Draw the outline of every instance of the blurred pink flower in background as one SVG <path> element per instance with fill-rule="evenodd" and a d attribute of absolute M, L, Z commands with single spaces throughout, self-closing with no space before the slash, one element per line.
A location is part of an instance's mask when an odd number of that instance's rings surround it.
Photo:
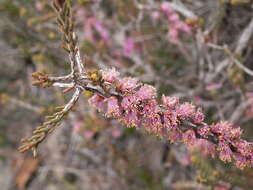
<path fill-rule="evenodd" d="M 39 11 L 42 11 L 44 7 L 42 3 L 37 1 L 35 4 L 35 8 Z"/>
<path fill-rule="evenodd" d="M 169 40 L 173 43 L 178 43 L 179 41 L 179 36 L 180 32 L 186 33 L 190 33 L 191 31 L 191 27 L 186 24 L 186 23 L 181 20 L 180 19 L 179 15 L 171 8 L 168 2 L 163 2 L 160 6 L 161 9 L 163 13 L 164 13 L 168 20 L 169 27 L 168 36 Z"/>
<path fill-rule="evenodd" d="M 112 135 L 114 138 L 118 138 L 121 137 L 122 133 L 120 129 L 116 128 L 115 127 L 112 131 Z"/>
<path fill-rule="evenodd" d="M 77 133 L 80 132 L 80 128 L 83 126 L 83 122 L 79 121 L 76 121 L 72 123 L 73 127 L 73 131 Z"/>
<path fill-rule="evenodd" d="M 228 190 L 231 189 L 227 187 L 222 185 L 218 185 L 214 187 L 214 190 Z"/>
<path fill-rule="evenodd" d="M 93 22 L 94 27 L 99 34 L 102 40 L 106 42 L 107 43 L 109 43 L 110 42 L 109 37 L 109 33 L 105 26 L 96 19 L 94 19 L 94 24 Z"/>
<path fill-rule="evenodd" d="M 246 92 L 247 101 L 249 105 L 246 110 L 245 113 L 246 117 L 248 118 L 252 118 L 253 116 L 253 92 L 248 92 L 247 94 Z"/>
<path fill-rule="evenodd" d="M 151 14 L 151 18 L 153 21 L 157 21 L 160 17 L 161 16 L 160 12 L 156 11 L 153 11 Z"/>
<path fill-rule="evenodd" d="M 123 48 L 123 55 L 125 56 L 129 56 L 133 53 L 135 46 L 134 42 L 132 38 L 129 38 L 125 40 Z"/>
<path fill-rule="evenodd" d="M 84 19 L 84 23 L 83 30 L 85 38 L 92 42 L 95 42 L 99 40 L 99 39 L 96 38 L 95 32 L 97 32 L 100 39 L 101 40 L 103 40 L 105 44 L 109 45 L 110 43 L 109 33 L 106 27 L 101 22 L 96 19 L 98 18 L 92 17 L 86 17 L 85 11 L 80 10 L 79 13 L 82 16 L 84 16 L 83 21 Z"/>
<path fill-rule="evenodd" d="M 190 164 L 191 163 L 191 159 L 189 154 L 187 154 L 183 155 L 183 156 L 179 158 L 179 162 L 183 165 L 186 166 Z"/>
<path fill-rule="evenodd" d="M 84 138 L 87 140 L 91 140 L 91 138 L 95 135 L 95 131 L 91 130 L 85 130 L 84 133 Z"/>
<path fill-rule="evenodd" d="M 172 14 L 173 12 L 173 11 L 170 7 L 168 2 L 163 2 L 160 6 L 161 10 L 168 16 Z"/>

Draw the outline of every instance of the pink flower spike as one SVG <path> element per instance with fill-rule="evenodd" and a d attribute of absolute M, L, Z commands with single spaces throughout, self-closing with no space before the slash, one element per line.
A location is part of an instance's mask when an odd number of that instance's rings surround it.
<path fill-rule="evenodd" d="M 103 70 L 101 71 L 103 80 L 107 82 L 112 83 L 117 79 L 120 74 L 120 73 L 115 70 L 115 68 L 110 69 L 105 71 Z"/>

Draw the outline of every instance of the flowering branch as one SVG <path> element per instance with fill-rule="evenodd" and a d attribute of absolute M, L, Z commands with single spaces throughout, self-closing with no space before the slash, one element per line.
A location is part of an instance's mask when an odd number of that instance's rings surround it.
<path fill-rule="evenodd" d="M 201 150 L 201 152 L 205 154 L 218 155 L 220 159 L 226 162 L 230 162 L 234 160 L 237 167 L 242 168 L 248 166 L 252 166 L 253 151 L 252 144 L 246 141 L 241 138 L 242 131 L 240 127 L 238 127 L 227 121 L 222 121 L 215 124 L 209 125 L 204 122 L 204 114 L 191 103 L 179 103 L 179 99 L 176 97 L 162 96 L 162 102 L 159 104 L 156 99 L 157 95 L 156 89 L 152 86 L 140 83 L 136 79 L 130 78 L 118 78 L 119 73 L 114 70 L 107 71 L 101 71 L 101 80 L 111 84 L 109 90 L 107 87 L 107 92 L 116 91 L 117 95 L 106 96 L 102 93 L 97 93 L 89 99 L 89 103 L 98 110 L 104 113 L 106 117 L 111 117 L 115 118 L 121 123 L 129 127 L 143 128 L 148 131 L 162 138 L 168 139 L 172 142 L 182 142 L 187 145 L 188 149 L 193 150 Z"/>
<path fill-rule="evenodd" d="M 253 165 L 253 152 L 252 143 L 243 140 L 241 136 L 242 132 L 241 128 L 227 121 L 223 121 L 210 125 L 204 122 L 204 115 L 200 109 L 188 102 L 180 103 L 178 98 L 163 95 L 160 101 L 156 100 L 158 96 L 155 88 L 147 84 L 143 84 L 136 79 L 128 77 L 124 78 L 120 78 L 118 72 L 114 69 L 89 71 L 85 72 L 81 61 L 75 33 L 73 31 L 73 24 L 69 1 L 61 1 L 61 4 L 54 3 L 55 10 L 58 15 L 58 22 L 64 35 L 65 48 L 69 55 L 71 66 L 71 74 L 64 77 L 53 78 L 41 73 L 37 73 L 32 76 L 36 79 L 35 85 L 65 87 L 76 90 L 69 102 L 56 113 L 48 117 L 48 121 L 34 131 L 32 137 L 23 140 L 26 144 L 19 149 L 22 153 L 32 148 L 35 156 L 37 146 L 59 125 L 62 120 L 76 103 L 82 91 L 87 90 L 95 93 L 89 100 L 90 105 L 103 113 L 108 118 L 114 118 L 127 127 L 134 127 L 148 131 L 162 138 L 168 139 L 172 142 L 180 142 L 185 143 L 189 150 L 199 150 L 204 154 L 218 155 L 220 159 L 226 162 L 230 162 L 234 161 L 237 167 L 242 168 Z M 66 80 L 70 81 L 70 83 L 61 83 Z"/>

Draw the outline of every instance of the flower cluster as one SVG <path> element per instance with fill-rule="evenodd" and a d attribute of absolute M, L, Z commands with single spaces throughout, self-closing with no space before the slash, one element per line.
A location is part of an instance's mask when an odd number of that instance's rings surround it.
<path fill-rule="evenodd" d="M 166 16 L 169 23 L 169 27 L 170 27 L 168 34 L 168 36 L 170 41 L 175 43 L 178 42 L 179 38 L 179 37 L 180 32 L 186 33 L 190 33 L 191 32 L 191 28 L 184 22 L 181 20 L 180 19 L 178 14 L 174 12 L 172 8 L 170 6 L 168 2 L 163 2 L 160 6 L 160 7 L 162 11 L 165 15 Z"/>
<path fill-rule="evenodd" d="M 144 128 L 148 131 L 162 138 L 167 138 L 172 142 L 182 142 L 187 145 L 188 149 L 193 150 L 199 149 L 204 155 L 209 154 L 213 156 L 218 155 L 222 161 L 227 162 L 235 161 L 236 167 L 243 168 L 247 166 L 252 166 L 253 162 L 253 152 L 252 145 L 248 142 L 241 139 L 242 130 L 227 121 L 223 121 L 210 125 L 204 124 L 204 114 L 191 103 L 180 103 L 178 97 L 162 96 L 162 100 L 159 104 L 157 100 L 157 93 L 155 88 L 149 85 L 140 83 L 135 78 L 118 78 L 118 74 L 113 68 L 112 70 L 102 71 L 101 73 L 103 80 L 110 83 L 112 88 L 117 92 L 117 95 L 107 94 L 107 96 L 103 96 L 102 94 L 96 93 L 89 99 L 89 103 L 99 111 L 105 113 L 105 117 L 111 117 L 115 118 L 121 123 L 129 127 Z"/>

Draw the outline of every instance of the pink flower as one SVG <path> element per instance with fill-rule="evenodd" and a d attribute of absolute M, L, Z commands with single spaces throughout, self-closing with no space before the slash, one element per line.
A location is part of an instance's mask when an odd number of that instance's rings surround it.
<path fill-rule="evenodd" d="M 157 96 L 156 91 L 157 90 L 153 87 L 149 85 L 145 85 L 147 84 L 143 85 L 136 93 L 136 95 L 140 100 L 151 99 L 155 98 Z"/>
<path fill-rule="evenodd" d="M 196 135 L 194 131 L 190 129 L 191 130 L 186 130 L 188 131 L 184 132 L 182 138 L 184 143 L 189 146 L 194 145 L 196 142 Z"/>
<path fill-rule="evenodd" d="M 128 127 L 139 127 L 140 125 L 140 121 L 138 117 L 136 112 L 130 112 L 126 113 L 121 119 L 120 117 L 120 122 L 127 126 Z"/>
<path fill-rule="evenodd" d="M 101 96 L 97 94 L 96 94 L 92 96 L 88 101 L 90 105 L 94 107 L 100 111 L 102 111 L 104 108 L 105 99 Z"/>
<path fill-rule="evenodd" d="M 234 153 L 233 156 L 235 160 L 235 165 L 239 168 L 243 169 L 244 168 L 249 164 L 246 158 L 246 157 L 243 156 L 238 153 Z"/>
<path fill-rule="evenodd" d="M 216 148 L 215 144 L 212 143 L 207 140 L 203 139 L 196 139 L 196 143 L 193 145 L 193 149 L 200 152 L 201 155 L 203 156 L 212 155 L 210 156 L 215 157 L 216 149 Z"/>
<path fill-rule="evenodd" d="M 168 111 L 164 111 L 164 125 L 170 129 L 174 128 L 178 126 L 178 121 L 179 123 L 176 112 L 175 111 L 167 110 Z"/>
<path fill-rule="evenodd" d="M 228 131 L 228 134 L 229 138 L 233 139 L 237 139 L 241 137 L 242 131 L 240 127 L 235 127 L 237 128 L 232 128 L 232 129 Z"/>
<path fill-rule="evenodd" d="M 163 95 L 162 96 L 162 102 L 166 107 L 170 109 L 174 109 L 175 107 L 175 106 L 179 104 L 179 98 L 177 97 L 171 97 Z"/>
<path fill-rule="evenodd" d="M 105 71 L 103 70 L 101 71 L 102 75 L 102 79 L 107 82 L 112 83 L 117 79 L 120 74 L 120 73 L 115 70 L 115 68 L 113 68 Z"/>
<path fill-rule="evenodd" d="M 193 122 L 196 124 L 201 124 L 204 120 L 204 115 L 200 110 L 199 108 L 197 111 L 197 112 L 194 113 L 193 118 Z"/>
<path fill-rule="evenodd" d="M 153 132 L 158 136 L 163 136 L 163 126 L 162 128 L 163 124 L 162 126 L 160 115 L 158 114 L 152 113 L 154 114 L 150 114 L 149 117 L 148 115 L 145 121 L 145 125 L 148 131 Z"/>
<path fill-rule="evenodd" d="M 178 142 L 182 140 L 182 132 L 177 128 L 172 128 L 168 134 L 170 142 Z"/>
<path fill-rule="evenodd" d="M 207 138 L 210 132 L 210 127 L 209 126 L 205 126 L 198 129 L 198 135 L 199 133 L 202 137 Z"/>
<path fill-rule="evenodd" d="M 132 108 L 134 104 L 137 100 L 137 97 L 136 99 L 135 95 L 127 95 L 123 96 L 123 98 L 121 102 L 121 107 L 122 105 L 123 109 L 128 110 Z"/>
<path fill-rule="evenodd" d="M 121 114 L 120 108 L 118 104 L 118 99 L 115 97 L 111 97 L 106 100 L 107 102 L 107 107 L 106 116 L 109 117 L 119 117 Z"/>
<path fill-rule="evenodd" d="M 118 89 L 124 92 L 128 92 L 131 91 L 139 86 L 138 81 L 137 83 L 137 79 L 132 78 L 128 77 L 126 78 L 122 78 L 124 79 L 119 80 L 119 83 L 117 87 Z"/>
<path fill-rule="evenodd" d="M 231 125 L 232 124 L 227 121 L 222 121 L 214 125 L 212 125 L 211 130 L 212 132 L 220 134 L 225 134 L 226 132 L 231 130 L 232 129 Z"/>
<path fill-rule="evenodd" d="M 139 114 L 145 117 L 147 117 L 152 114 L 156 113 L 157 109 L 157 102 L 155 100 L 151 100 L 143 102 L 139 100 L 137 104 L 135 105 L 135 109 L 137 110 Z"/>
<path fill-rule="evenodd" d="M 224 142 L 220 142 L 218 145 L 217 149 L 219 152 L 219 157 L 222 161 L 227 162 L 231 162 L 231 161 L 233 154 L 233 153 L 228 144 Z"/>
<path fill-rule="evenodd" d="M 237 149 L 238 153 L 239 152 L 244 156 L 248 156 L 252 155 L 253 152 L 252 151 L 251 145 L 246 141 L 242 140 L 237 142 L 236 141 L 235 145 Z"/>
<path fill-rule="evenodd" d="M 176 109 L 177 114 L 180 119 L 185 119 L 193 117 L 195 113 L 195 106 L 189 103 L 186 103 L 179 105 Z"/>

